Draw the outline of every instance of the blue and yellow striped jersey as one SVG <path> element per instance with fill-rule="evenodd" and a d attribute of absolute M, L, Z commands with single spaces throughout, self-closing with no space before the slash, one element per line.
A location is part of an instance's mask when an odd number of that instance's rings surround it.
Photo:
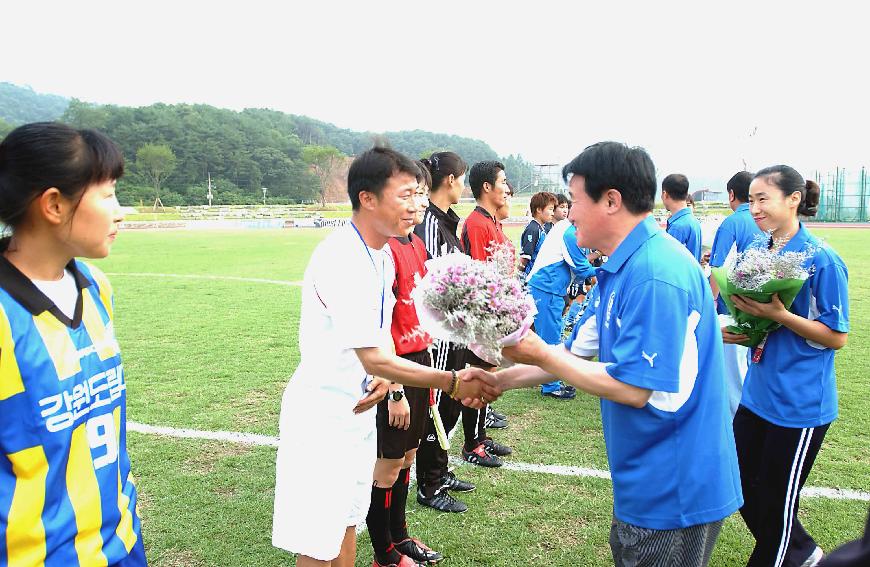
<path fill-rule="evenodd" d="M 0 567 L 63 566 L 108 566 L 125 559 L 141 534 L 136 508 L 136 494 L 126 447 L 126 385 L 118 346 L 113 329 L 113 298 L 109 282 L 99 270 L 74 260 L 66 266 L 75 279 L 79 294 L 73 319 L 69 319 L 32 282 L 0 254 Z"/>

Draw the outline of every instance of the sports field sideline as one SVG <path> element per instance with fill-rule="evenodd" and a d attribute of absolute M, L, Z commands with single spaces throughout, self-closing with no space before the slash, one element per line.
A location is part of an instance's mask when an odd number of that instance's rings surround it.
<path fill-rule="evenodd" d="M 310 252 L 327 231 L 314 229 L 245 231 L 128 231 L 120 236 L 109 259 L 97 263 L 110 275 L 115 289 L 117 330 L 129 380 L 129 420 L 143 424 L 204 431 L 226 431 L 276 436 L 280 394 L 298 359 L 296 340 L 300 294 L 298 287 Z M 542 399 L 533 390 L 511 392 L 495 405 L 510 416 L 510 429 L 494 432 L 496 439 L 514 446 L 516 455 L 507 461 L 532 465 L 532 472 L 508 468 L 492 471 L 463 466 L 460 473 L 479 486 L 466 500 L 470 507 L 468 514 L 445 516 L 409 503 L 410 530 L 444 551 L 451 565 L 600 565 L 609 563 L 610 486 L 606 477 L 550 474 L 560 466 L 607 471 L 596 400 L 582 395 L 570 403 Z M 201 439 L 184 439 L 132 432 L 129 443 L 140 492 L 145 541 L 153 565 L 273 566 L 293 564 L 288 555 L 270 547 L 274 447 Z M 852 328 L 850 343 L 837 357 L 841 414 L 830 432 L 807 485 L 843 490 L 859 499 L 804 498 L 801 518 L 826 550 L 859 534 L 868 508 L 861 494 L 870 493 L 870 438 L 868 431 L 866 339 L 870 308 L 862 300 L 870 295 L 870 232 L 847 229 L 815 229 L 842 255 L 850 269 Z M 743 565 L 751 540 L 738 516 L 728 520 L 711 565 Z M 360 535 L 358 565 L 372 564 L 367 534 Z M 341 466 L 341 449 L 336 447 L 335 461 L 322 466 Z M 460 541 L 458 534 L 471 532 L 475 541 Z M 348 293 L 353 293 L 353 274 L 347 274 Z"/>

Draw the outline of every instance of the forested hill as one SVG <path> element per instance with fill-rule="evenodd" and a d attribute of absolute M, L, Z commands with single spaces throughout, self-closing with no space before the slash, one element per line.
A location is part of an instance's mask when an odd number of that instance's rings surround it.
<path fill-rule="evenodd" d="M 106 133 L 122 147 L 127 163 L 127 173 L 122 181 L 119 195 L 126 205 L 153 202 L 157 192 L 165 205 L 203 204 L 208 178 L 211 174 L 215 204 L 238 204 L 261 202 L 263 187 L 267 188 L 270 203 L 342 199 L 343 188 L 332 185 L 327 192 L 317 174 L 326 164 L 339 169 L 346 166 L 347 158 L 370 148 L 376 139 L 385 139 L 393 148 L 415 158 L 440 150 L 453 150 L 470 163 L 499 157 L 485 142 L 462 137 L 419 130 L 379 133 L 353 131 L 309 118 L 266 109 L 248 109 L 238 112 L 205 105 L 161 104 L 138 108 L 108 105 L 95 105 L 74 99 L 70 101 L 53 95 L 39 95 L 29 89 L 2 83 L 3 103 L 0 110 L 0 137 L 16 125 L 27 121 L 59 119 L 75 126 L 96 128 Z M 509 175 L 529 171 L 532 167 L 519 156 L 502 157 Z M 154 159 L 165 165 L 163 180 L 154 183 Z M 335 171 L 322 179 L 336 180 Z M 151 150 L 147 157 L 142 152 L 143 148 Z"/>
<path fill-rule="evenodd" d="M 0 119 L 8 125 L 13 126 L 29 122 L 55 120 L 63 114 L 69 104 L 70 100 L 61 96 L 46 94 L 38 94 L 28 87 L 21 87 L 5 82 L 0 82 Z M 0 135 L 5 135 L 5 130 L 0 130 Z"/>

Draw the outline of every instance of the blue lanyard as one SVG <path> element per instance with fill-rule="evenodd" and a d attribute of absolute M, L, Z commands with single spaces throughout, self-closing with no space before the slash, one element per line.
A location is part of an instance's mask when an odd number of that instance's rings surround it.
<path fill-rule="evenodd" d="M 361 241 L 371 261 L 380 285 L 381 289 L 380 323 L 379 328 L 383 328 L 384 320 L 384 311 L 385 295 L 383 279 L 384 275 L 385 263 L 382 257 L 382 268 L 380 274 L 378 274 L 377 268 L 368 246 L 365 242 L 360 232 L 353 222 L 350 222 L 351 226 L 353 227 Z"/>

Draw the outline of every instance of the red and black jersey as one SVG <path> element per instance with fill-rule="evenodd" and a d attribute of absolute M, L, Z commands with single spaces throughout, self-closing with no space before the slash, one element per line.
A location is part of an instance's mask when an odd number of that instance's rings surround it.
<path fill-rule="evenodd" d="M 501 244 L 509 241 L 501 225 L 487 210 L 478 205 L 464 222 L 461 241 L 465 252 L 474 259 L 484 261 L 491 255 L 486 250 L 493 242 Z"/>
<path fill-rule="evenodd" d="M 391 331 L 397 354 L 399 355 L 426 350 L 432 342 L 431 337 L 420 328 L 415 306 L 410 294 L 416 285 L 416 277 L 422 278 L 426 272 L 424 264 L 427 259 L 427 250 L 422 240 L 412 232 L 409 237 L 393 237 L 388 242 L 394 259 L 396 276 L 393 288 L 396 300 L 393 312 Z"/>

